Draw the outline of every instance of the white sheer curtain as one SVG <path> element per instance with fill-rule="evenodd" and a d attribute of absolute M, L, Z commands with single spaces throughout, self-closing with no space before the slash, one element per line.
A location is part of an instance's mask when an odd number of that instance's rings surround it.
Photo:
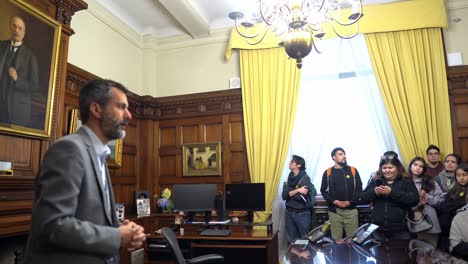
<path fill-rule="evenodd" d="M 306 170 L 319 194 L 322 176 L 324 171 L 334 164 L 330 154 L 334 147 L 343 147 L 346 152 L 348 164 L 356 167 L 360 174 L 364 188 L 372 172 L 378 169 L 378 163 L 383 152 L 390 150 L 398 151 L 397 146 L 372 69 L 363 35 L 359 35 L 354 38 L 347 40 L 335 38 L 319 42 L 319 48 L 324 51 L 319 54 L 313 52 L 305 59 L 303 64 L 301 86 L 296 117 L 289 149 L 289 156 L 285 163 L 282 179 L 278 188 L 278 194 L 273 206 L 273 219 L 276 229 L 280 231 L 280 253 L 283 253 L 286 245 L 284 223 L 284 202 L 281 197 L 282 185 L 286 180 L 289 172 L 288 163 L 291 155 L 295 154 L 303 157 L 306 161 Z"/>

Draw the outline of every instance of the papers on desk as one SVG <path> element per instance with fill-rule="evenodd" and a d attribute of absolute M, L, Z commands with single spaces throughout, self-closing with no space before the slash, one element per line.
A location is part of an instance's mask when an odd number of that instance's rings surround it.
<path fill-rule="evenodd" d="M 223 221 L 209 221 L 208 224 L 226 224 L 230 222 L 230 219 Z M 204 222 L 198 221 L 189 222 L 192 224 L 206 224 L 206 222 L 202 221 Z"/>
<path fill-rule="evenodd" d="M 291 244 L 295 245 L 306 246 L 309 242 L 309 240 L 305 239 L 297 239 Z"/>
<path fill-rule="evenodd" d="M 305 250 L 306 249 L 309 242 L 309 240 L 305 239 L 296 239 L 296 240 L 292 242 L 292 245 L 298 249 L 303 250 Z"/>
<path fill-rule="evenodd" d="M 210 221 L 209 224 L 226 224 L 230 222 L 230 219 L 223 221 Z"/>

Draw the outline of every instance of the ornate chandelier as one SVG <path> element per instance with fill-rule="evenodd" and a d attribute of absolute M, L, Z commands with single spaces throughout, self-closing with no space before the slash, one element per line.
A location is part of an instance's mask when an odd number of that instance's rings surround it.
<path fill-rule="evenodd" d="M 251 15 L 244 15 L 244 13 L 237 11 L 229 13 L 229 17 L 235 21 L 235 27 L 238 33 L 246 39 L 247 43 L 255 45 L 261 42 L 265 37 L 268 31 L 272 31 L 282 39 L 281 43 L 289 57 L 296 59 L 298 69 L 302 67 L 302 59 L 309 54 L 313 47 L 320 54 L 313 40 L 321 39 L 325 36 L 328 26 L 340 38 L 348 39 L 354 37 L 358 32 L 358 20 L 363 16 L 362 7 L 362 0 L 257 0 L 260 8 Z M 350 34 L 348 29 L 345 34 L 342 32 L 344 27 L 354 26 Z"/>

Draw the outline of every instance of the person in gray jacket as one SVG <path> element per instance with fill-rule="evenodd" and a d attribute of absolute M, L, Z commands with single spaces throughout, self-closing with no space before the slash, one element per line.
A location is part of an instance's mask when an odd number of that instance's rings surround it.
<path fill-rule="evenodd" d="M 131 116 L 126 95 L 127 89 L 119 83 L 108 80 L 95 80 L 87 83 L 81 88 L 79 100 L 81 119 L 84 125 L 75 133 L 64 137 L 52 145 L 46 153 L 38 175 L 35 181 L 35 198 L 32 211 L 32 224 L 25 252 L 24 263 L 73 264 L 89 264 L 118 263 L 120 247 L 130 250 L 140 247 L 145 239 L 144 228 L 126 219 L 120 227 L 117 219 L 111 181 L 105 160 L 110 151 L 106 144 L 111 140 L 125 137 L 125 129 Z"/>

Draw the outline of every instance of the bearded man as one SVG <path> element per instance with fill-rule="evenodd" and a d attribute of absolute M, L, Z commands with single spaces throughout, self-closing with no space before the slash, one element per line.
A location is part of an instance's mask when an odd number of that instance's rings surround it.
<path fill-rule="evenodd" d="M 142 227 L 126 219 L 120 227 L 115 212 L 115 204 L 111 181 L 105 160 L 110 151 L 107 142 L 125 137 L 125 129 L 132 116 L 128 108 L 127 89 L 119 83 L 109 80 L 94 80 L 85 84 L 80 91 L 79 103 L 81 119 L 84 125 L 75 133 L 62 138 L 48 148 L 35 183 L 35 199 L 32 212 L 32 225 L 25 253 L 24 263 L 67 263 L 86 264 L 119 263 L 119 249 L 124 248 L 131 251 L 142 246 L 146 236 Z"/>
<path fill-rule="evenodd" d="M 345 149 L 338 147 L 331 151 L 331 156 L 335 164 L 326 170 L 323 174 L 321 186 L 321 192 L 328 205 L 329 217 L 332 238 L 339 243 L 343 237 L 343 228 L 347 237 L 351 237 L 358 227 L 358 212 L 356 208 L 356 204 L 362 191 L 362 183 L 358 171 L 353 167 L 347 165 Z"/>

